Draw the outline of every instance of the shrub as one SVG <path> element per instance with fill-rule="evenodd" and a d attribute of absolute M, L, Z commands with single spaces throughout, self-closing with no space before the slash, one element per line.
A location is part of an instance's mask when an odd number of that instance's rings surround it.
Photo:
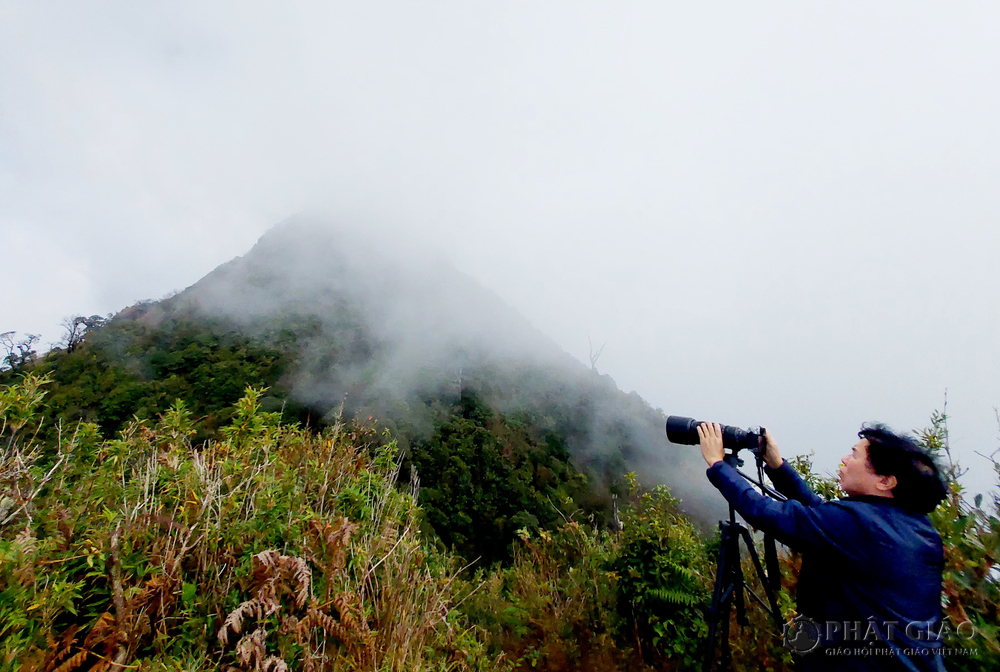
<path fill-rule="evenodd" d="M 985 505 L 983 495 L 977 494 L 970 503 L 966 498 L 966 493 L 957 480 L 963 470 L 951 459 L 946 412 L 933 413 L 930 426 L 918 432 L 923 444 L 938 460 L 949 482 L 948 498 L 931 514 L 931 519 L 942 538 L 945 556 L 943 582 L 946 623 L 944 629 L 945 647 L 974 650 L 973 655 L 952 657 L 948 660 L 950 669 L 961 670 L 1000 669 L 1000 584 L 996 568 L 1000 555 L 1000 498 L 996 491 Z M 1000 481 L 1000 464 L 995 460 L 996 452 L 988 458 Z M 972 632 L 967 628 L 963 623 L 971 624 Z"/>
<path fill-rule="evenodd" d="M 8 669 L 108 669 L 135 664 L 144 669 L 202 668 L 336 670 L 474 669 L 492 666 L 477 639 L 451 605 L 457 563 L 421 542 L 415 492 L 396 485 L 399 464 L 394 443 L 385 444 L 370 428 L 338 425 L 319 435 L 277 424 L 277 416 L 260 412 L 261 389 L 248 389 L 221 441 L 192 446 L 193 422 L 184 405 L 176 404 L 154 424 L 132 421 L 115 440 L 100 441 L 93 426 L 84 424 L 61 442 L 51 464 L 40 467 L 37 447 L 23 437 L 26 410 L 39 405 L 41 381 L 28 377 L 3 391 L 0 406 L 7 445 L 3 475 L 7 510 L 0 538 L 0 659 Z"/>
<path fill-rule="evenodd" d="M 479 571 L 466 590 L 474 590 L 461 609 L 483 630 L 491 650 L 505 655 L 518 669 L 557 670 L 600 670 L 635 669 L 635 657 L 631 648 L 618 643 L 620 621 L 615 608 L 617 596 L 617 575 L 609 569 L 615 545 L 609 533 L 596 531 L 576 522 L 568 522 L 552 532 L 543 530 L 533 533 L 525 529 L 519 531 L 512 564 L 506 568 L 495 567 L 492 572 Z"/>
<path fill-rule="evenodd" d="M 620 582 L 619 610 L 626 623 L 634 630 L 647 662 L 669 660 L 679 669 L 694 668 L 700 659 L 702 643 L 707 633 L 705 614 L 714 577 L 714 568 L 707 546 L 689 520 L 680 513 L 676 501 L 665 487 L 660 486 L 636 497 L 639 490 L 633 474 L 628 476 L 634 501 L 623 510 L 620 548 L 613 566 Z"/>

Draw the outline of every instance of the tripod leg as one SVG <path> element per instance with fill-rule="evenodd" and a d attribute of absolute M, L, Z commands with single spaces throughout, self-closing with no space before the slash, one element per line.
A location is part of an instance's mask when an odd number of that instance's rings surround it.
<path fill-rule="evenodd" d="M 744 593 L 744 579 L 741 562 L 739 526 L 734 523 L 728 523 L 725 543 L 727 547 L 727 565 L 726 570 L 728 574 L 727 582 L 730 587 L 729 598 L 727 602 L 727 607 L 721 615 L 722 621 L 722 645 L 720 665 L 720 670 L 732 670 L 732 654 L 730 644 L 730 635 L 731 627 L 730 612 L 735 604 L 737 624 L 745 628 L 748 624 L 745 610 Z"/>
<path fill-rule="evenodd" d="M 723 610 L 723 603 L 728 606 L 729 595 L 723 596 L 729 582 L 727 558 L 728 544 L 726 539 L 729 535 L 728 526 L 724 523 L 720 523 L 720 545 L 715 582 L 711 604 L 708 611 L 708 631 L 706 648 L 703 661 L 703 672 L 711 672 L 712 668 L 716 630 Z M 723 636 L 724 648 L 728 642 L 728 607 L 725 611 L 725 619 L 726 625 Z"/>
<path fill-rule="evenodd" d="M 780 610 L 777 603 L 776 595 L 776 591 L 772 589 L 772 580 L 774 577 L 769 576 L 765 573 L 749 532 L 746 528 L 740 527 L 740 533 L 748 548 L 749 553 L 759 577 L 770 606 L 770 613 L 776 625 L 780 628 L 782 625 L 782 619 Z"/>
<path fill-rule="evenodd" d="M 721 628 L 720 647 L 721 652 L 720 669 L 730 671 L 732 658 L 729 639 L 730 631 L 730 615 L 734 602 L 737 606 L 741 626 L 745 620 L 743 596 L 743 576 L 740 559 L 738 524 L 731 522 L 721 521 L 720 526 L 720 547 L 712 602 L 708 614 L 709 633 L 703 666 L 703 672 L 711 672 L 716 632 Z"/>
<path fill-rule="evenodd" d="M 721 643 L 720 670 L 728 671 L 732 670 L 732 654 L 730 644 L 730 620 L 731 606 L 734 598 L 739 599 L 738 594 L 735 590 L 730 595 L 726 608 L 721 615 L 721 625 L 722 629 L 721 636 Z M 732 558 L 728 561 L 732 564 Z"/>
<path fill-rule="evenodd" d="M 732 583 L 734 587 L 733 596 L 736 609 L 736 621 L 742 627 L 746 627 L 750 624 L 746 614 L 745 595 L 744 597 L 745 581 L 741 561 L 741 555 L 739 551 L 739 537 L 734 535 L 734 551 L 731 555 L 732 579 Z"/>

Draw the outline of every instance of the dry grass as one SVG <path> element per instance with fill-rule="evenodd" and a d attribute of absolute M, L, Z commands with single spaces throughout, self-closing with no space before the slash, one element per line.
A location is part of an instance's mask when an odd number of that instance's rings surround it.
<path fill-rule="evenodd" d="M 41 453 L 29 440 L 9 439 L 2 475 L 15 500 L 7 509 L 1 557 L 0 660 L 13 669 L 46 671 L 150 669 L 323 670 L 459 670 L 495 668 L 452 606 L 453 582 L 460 567 L 449 557 L 426 546 L 419 534 L 420 511 L 412 494 L 397 488 L 398 464 L 395 447 L 372 429 L 339 425 L 320 436 L 277 424 L 275 417 L 259 411 L 259 391 L 251 390 L 240 404 L 233 426 L 223 441 L 193 447 L 191 421 L 182 405 L 176 406 L 155 426 L 132 422 L 114 442 L 95 439 L 77 450 L 60 450 L 46 470 L 36 469 Z M 22 434 L 31 422 L 26 420 L 15 429 Z"/>

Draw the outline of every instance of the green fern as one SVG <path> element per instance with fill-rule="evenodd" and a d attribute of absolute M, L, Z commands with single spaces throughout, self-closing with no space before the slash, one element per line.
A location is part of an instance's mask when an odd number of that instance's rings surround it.
<path fill-rule="evenodd" d="M 700 601 L 699 597 L 690 593 L 680 590 L 661 588 L 650 588 L 649 594 L 663 601 L 677 605 L 691 607 L 699 603 Z"/>
<path fill-rule="evenodd" d="M 668 558 L 665 558 L 661 561 L 672 571 L 689 580 L 696 581 L 700 578 L 699 573 L 694 568 L 682 565 Z"/>

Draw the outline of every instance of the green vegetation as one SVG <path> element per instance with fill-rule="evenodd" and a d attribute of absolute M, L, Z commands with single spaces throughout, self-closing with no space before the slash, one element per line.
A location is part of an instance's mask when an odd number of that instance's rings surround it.
<path fill-rule="evenodd" d="M 254 339 L 169 312 L 150 318 L 113 320 L 39 359 L 23 351 L 0 381 L 0 670 L 76 670 L 698 670 L 717 541 L 702 536 L 663 486 L 644 491 L 630 475 L 621 484 L 620 530 L 614 532 L 600 469 L 616 469 L 613 459 L 581 473 L 565 445 L 595 413 L 586 403 L 568 409 L 551 398 L 536 400 L 518 413 L 501 413 L 493 400 L 514 393 L 479 371 L 456 396 L 429 393 L 381 430 L 371 417 L 359 422 L 290 402 L 283 379 L 302 361 L 301 326 Z M 950 499 L 932 515 L 946 547 L 945 599 L 952 624 L 970 621 L 977 634 L 950 631 L 946 643 L 978 654 L 948 659 L 950 669 L 975 670 L 1000 666 L 1000 593 L 994 565 L 1000 554 L 1000 500 L 967 502 L 953 481 Z M 737 670 L 790 670 L 792 661 L 763 612 L 750 608 L 751 630 L 731 629 Z M 936 413 L 921 439 L 958 476 L 949 454 L 946 417 Z M 784 555 L 781 607 L 792 618 L 799 557 Z M 794 463 L 819 493 L 836 495 L 835 483 L 814 475 L 808 457 Z"/>
<path fill-rule="evenodd" d="M 660 652 L 688 669 L 696 667 L 700 658 L 702 642 L 707 633 L 704 605 L 710 602 L 710 588 L 714 579 L 714 559 L 710 557 L 705 543 L 691 524 L 677 509 L 677 504 L 666 488 L 660 486 L 640 496 L 628 510 L 614 566 L 619 579 L 625 622 L 635 631 L 648 650 Z M 638 486 L 631 476 L 632 495 L 638 494 Z"/>
<path fill-rule="evenodd" d="M 473 393 L 463 395 L 454 415 L 439 425 L 430 439 L 413 444 L 410 460 L 422 480 L 421 499 L 428 521 L 447 547 L 453 548 L 469 560 L 479 559 L 485 564 L 508 559 L 517 530 L 553 529 L 558 523 L 580 512 L 572 497 L 586 489 L 586 479 L 571 466 L 568 454 L 536 443 L 523 426 L 508 420 L 484 404 Z"/>
<path fill-rule="evenodd" d="M 67 426 L 83 421 L 95 423 L 105 436 L 112 436 L 134 417 L 150 420 L 165 412 L 176 400 L 182 400 L 195 419 L 196 441 L 215 437 L 215 430 L 229 420 L 231 409 L 248 385 L 274 386 L 291 361 L 289 347 L 269 346 L 241 335 L 224 324 L 207 322 L 187 315 L 168 314 L 155 323 L 126 314 L 87 333 L 85 338 L 78 337 L 72 347 L 57 348 L 30 365 L 13 366 L 0 374 L 0 383 L 13 381 L 26 369 L 49 379 L 42 432 L 51 443 L 60 424 Z M 264 401 L 269 410 L 283 409 L 285 421 L 307 420 L 307 412 L 276 387 Z M 130 310 L 141 314 L 142 306 Z"/>
<path fill-rule="evenodd" d="M 944 585 L 945 611 L 950 626 L 946 631 L 946 647 L 976 649 L 978 655 L 955 659 L 952 663 L 953 670 L 997 669 L 1000 664 L 1000 587 L 996 570 L 1000 557 L 1000 493 L 994 492 L 988 505 L 983 506 L 983 494 L 976 495 L 971 506 L 963 497 L 964 493 L 957 481 L 962 469 L 951 457 L 945 412 L 935 412 L 931 419 L 931 425 L 920 433 L 923 444 L 936 456 L 938 463 L 946 466 L 950 482 L 949 498 L 930 515 L 944 543 L 945 557 Z M 974 627 L 974 637 L 959 631 L 958 624 L 971 623 Z M 1000 481 L 1000 466 L 993 452 L 992 466 Z"/>
<path fill-rule="evenodd" d="M 316 345 L 304 352 L 301 340 L 322 338 L 324 367 L 366 362 L 372 348 L 348 313 L 331 335 L 307 318 L 289 316 L 277 327 L 250 339 L 229 323 L 160 305 L 136 307 L 115 319 L 99 323 L 88 317 L 93 327 L 84 334 L 71 333 L 72 347 L 58 348 L 38 359 L 0 373 L 0 383 L 16 381 L 26 370 L 46 378 L 46 404 L 40 408 L 40 446 L 51 453 L 63 429 L 81 421 L 93 423 L 103 436 L 114 436 L 134 419 L 155 423 L 178 400 L 192 417 L 193 443 L 225 438 L 236 402 L 248 385 L 268 388 L 260 403 L 266 412 L 281 412 L 281 421 L 319 428 L 338 423 L 345 413 L 306 407 L 294 401 L 284 385 L 286 375 L 307 365 L 301 361 L 315 356 Z M 443 390 L 426 391 L 402 411 L 381 409 L 380 420 L 387 420 L 403 443 L 404 474 L 415 468 L 423 481 L 424 532 L 440 538 L 442 548 L 454 549 L 468 561 L 477 560 L 485 564 L 510 559 L 511 545 L 519 528 L 550 529 L 573 513 L 603 520 L 608 502 L 572 465 L 563 440 L 552 430 L 543 430 L 524 413 L 519 419 L 508 418 L 480 399 L 475 389 L 483 387 L 479 378 L 470 375 L 460 397 L 451 399 Z M 548 413 L 557 414 L 559 409 L 551 404 Z"/>
<path fill-rule="evenodd" d="M 485 664 L 481 647 L 450 602 L 458 564 L 423 542 L 418 531 L 420 515 L 412 494 L 396 487 L 397 462 L 394 446 L 364 428 L 337 426 L 317 434 L 279 423 L 277 414 L 260 411 L 261 389 L 250 389 L 237 404 L 221 440 L 193 446 L 194 425 L 191 414 L 180 401 L 155 423 L 129 422 L 116 440 L 102 441 L 94 424 L 81 423 L 58 444 L 54 464 L 39 467 L 40 450 L 31 439 L 46 381 L 32 375 L 5 391 L 1 405 L 8 446 L 1 472 L 5 489 L 0 549 L 0 660 L 7 669 L 108 669 L 138 663 L 145 669 L 288 669 L 285 659 L 296 669 L 477 669 Z"/>

